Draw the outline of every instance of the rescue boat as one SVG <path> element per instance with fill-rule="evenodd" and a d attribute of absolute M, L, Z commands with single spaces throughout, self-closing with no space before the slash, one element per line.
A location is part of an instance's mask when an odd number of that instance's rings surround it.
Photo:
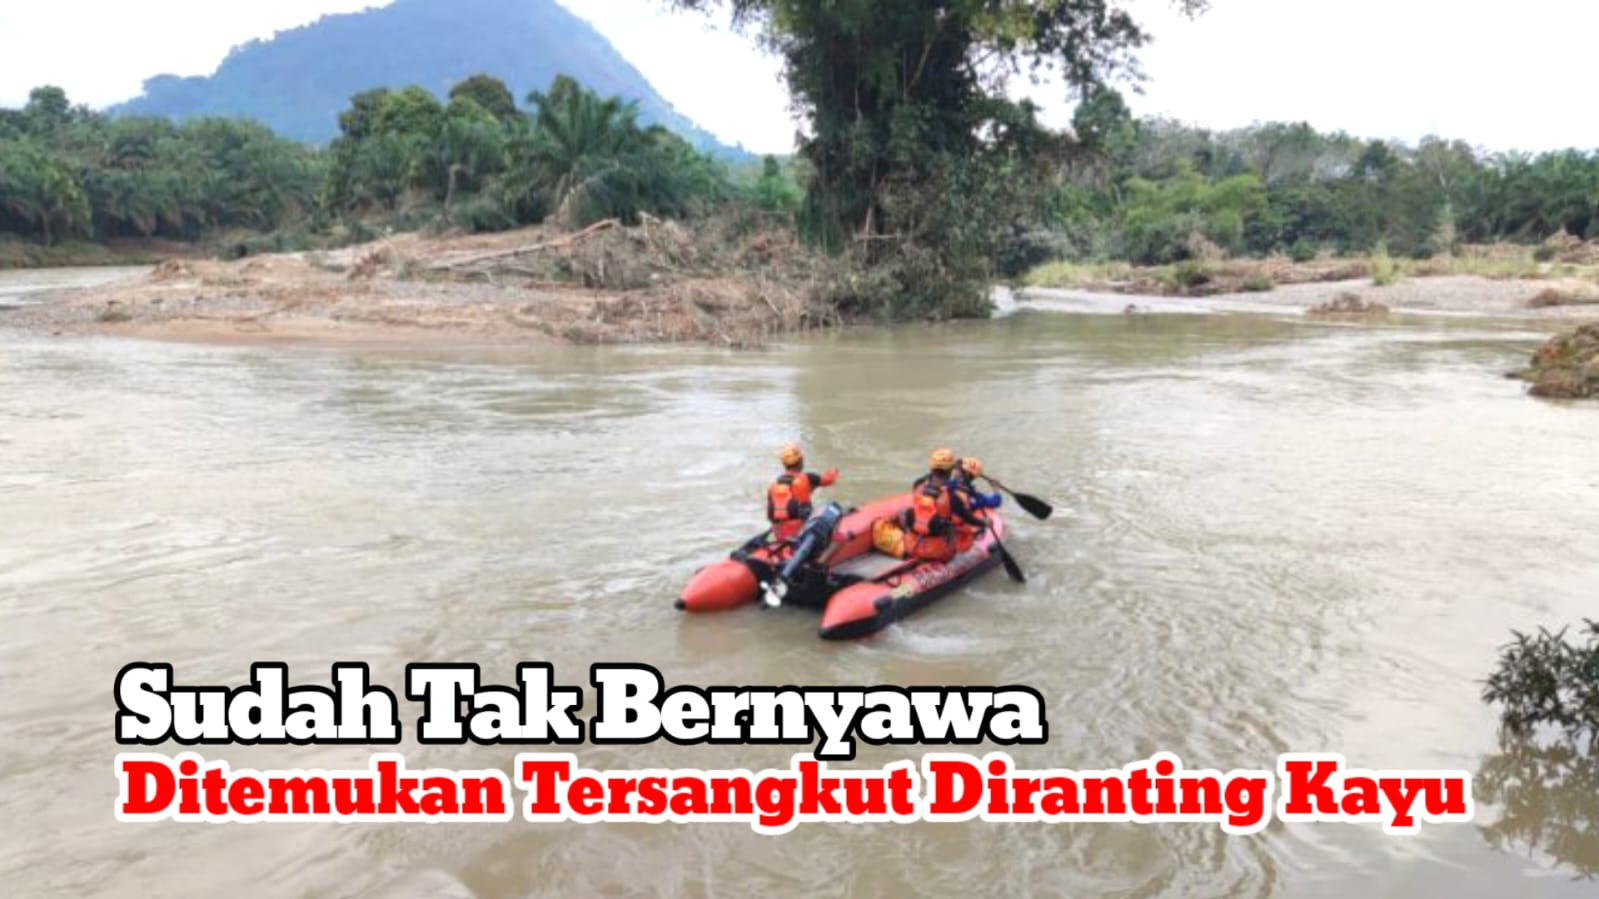
<path fill-rule="evenodd" d="M 799 538 L 788 544 L 772 545 L 763 534 L 750 539 L 726 558 L 704 566 L 693 575 L 674 605 L 685 612 L 722 611 L 763 600 L 763 593 L 775 587 L 783 603 L 822 610 L 819 636 L 824 639 L 851 639 L 875 633 L 996 567 L 1001 562 L 998 545 L 1005 535 L 1005 521 L 994 509 L 977 512 L 989 525 L 976 535 L 969 548 L 945 562 L 896 558 L 878 551 L 873 541 L 873 525 L 880 520 L 895 518 L 911 506 L 910 492 L 878 500 L 847 512 L 833 503 L 811 519 Z"/>

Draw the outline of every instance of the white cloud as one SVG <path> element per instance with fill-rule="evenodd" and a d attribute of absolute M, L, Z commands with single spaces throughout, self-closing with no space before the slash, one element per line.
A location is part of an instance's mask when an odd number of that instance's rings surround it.
<path fill-rule="evenodd" d="M 780 61 L 756 48 L 754 37 L 731 31 L 726 10 L 713 10 L 707 14 L 671 11 L 662 0 L 558 0 L 569 9 L 595 26 L 679 111 L 729 144 L 741 142 L 752 152 L 790 153 L 796 126 L 789 112 L 789 95 L 781 77 Z"/>
<path fill-rule="evenodd" d="M 1599 148 L 1599 120 L 1585 114 L 1585 88 L 1595 34 L 1599 34 L 1599 5 L 1589 0 L 1521 0 L 1513 4 L 1442 0 L 1215 0 L 1210 11 L 1193 22 L 1176 16 L 1162 0 L 1140 0 L 1157 41 L 1142 53 L 1151 80 L 1145 96 L 1128 100 L 1138 114 L 1158 113 L 1220 129 L 1269 120 L 1303 120 L 1322 130 L 1344 130 L 1357 136 L 1414 140 L 1432 133 L 1498 149 Z"/>
<path fill-rule="evenodd" d="M 1599 148 L 1599 119 L 1586 114 L 1585 91 L 1593 35 L 1599 34 L 1599 4 L 1586 0 L 1522 0 L 1513 7 L 1422 0 L 1212 0 L 1212 10 L 1194 22 L 1175 15 L 1168 0 L 1130 0 L 1157 38 L 1140 56 L 1151 79 L 1144 96 L 1128 96 L 1138 114 L 1158 113 L 1218 129 L 1272 119 L 1305 120 L 1321 129 L 1412 140 L 1433 132 L 1497 149 Z M 0 104 L 18 105 L 36 83 L 60 84 L 74 100 L 101 106 L 136 95 L 143 79 L 157 73 L 207 74 L 233 45 L 314 20 L 318 15 L 384 4 L 379 0 L 149 0 L 143 3 L 54 0 L 48 3 L 11 2 L 0 35 Z M 727 31 L 725 10 L 705 16 L 670 12 L 662 0 L 560 0 L 603 32 L 679 110 L 725 140 L 762 152 L 791 149 L 794 130 L 778 62 L 755 48 L 750 38 Z M 1053 124 L 1070 120 L 1064 93 L 1057 85 L 1026 90 L 1042 104 Z"/>

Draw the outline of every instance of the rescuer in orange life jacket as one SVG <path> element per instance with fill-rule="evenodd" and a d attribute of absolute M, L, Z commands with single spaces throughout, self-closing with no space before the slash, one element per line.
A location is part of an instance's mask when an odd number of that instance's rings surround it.
<path fill-rule="evenodd" d="M 838 480 L 838 469 L 832 468 L 820 475 L 804 471 L 804 457 L 801 448 L 795 444 L 789 444 L 780 449 L 779 458 L 785 472 L 770 485 L 767 496 L 767 516 L 771 526 L 772 537 L 776 542 L 790 540 L 799 534 L 812 513 L 812 493 L 815 488 L 830 486 Z"/>
<path fill-rule="evenodd" d="M 905 517 L 905 555 L 927 560 L 946 561 L 970 546 L 976 534 L 986 526 L 985 521 L 975 515 L 973 510 L 998 506 L 994 499 L 977 493 L 969 482 L 981 472 L 980 462 L 974 468 L 959 465 L 951 450 L 941 448 L 933 452 L 929 461 L 929 472 L 912 484 L 912 504 Z"/>
<path fill-rule="evenodd" d="M 983 470 L 980 460 L 972 457 L 958 459 L 950 478 L 957 495 L 963 499 L 971 511 L 999 508 L 1004 498 L 998 493 L 986 495 L 977 490 L 975 481 L 982 476 Z M 957 552 L 963 552 L 970 548 L 981 529 L 958 519 L 955 523 L 956 545 Z"/>

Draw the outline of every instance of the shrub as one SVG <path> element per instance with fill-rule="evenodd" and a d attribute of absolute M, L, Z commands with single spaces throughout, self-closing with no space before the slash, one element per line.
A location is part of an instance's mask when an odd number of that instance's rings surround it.
<path fill-rule="evenodd" d="M 1553 725 L 1571 734 L 1587 732 L 1591 745 L 1599 740 L 1599 621 L 1584 620 L 1585 643 L 1567 642 L 1565 627 L 1555 634 L 1541 628 L 1535 637 L 1515 631 L 1513 641 L 1502 648 L 1498 666 L 1487 681 L 1481 696 L 1486 703 L 1502 705 L 1501 720 L 1507 731 L 1522 735 L 1541 725 Z"/>
<path fill-rule="evenodd" d="M 1174 266 L 1171 275 L 1171 279 L 1178 287 L 1189 288 L 1202 286 L 1212 281 L 1212 276 L 1206 264 L 1202 261 L 1190 259 L 1181 262 Z"/>
<path fill-rule="evenodd" d="M 500 231 L 515 227 L 516 223 L 514 216 L 510 215 L 496 198 L 477 195 L 455 202 L 441 218 L 444 222 L 469 233 L 476 233 Z"/>
<path fill-rule="evenodd" d="M 1294 242 L 1288 249 L 1288 254 L 1291 260 L 1297 263 L 1308 263 L 1317 257 L 1319 249 L 1315 243 L 1306 239 L 1301 239 Z"/>
<path fill-rule="evenodd" d="M 1063 236 L 1051 231 L 1038 229 L 1030 230 L 1013 227 L 1008 229 L 999 247 L 996 262 L 997 273 L 1004 278 L 1015 278 L 1052 259 L 1060 258 L 1069 249 Z"/>
<path fill-rule="evenodd" d="M 1533 252 L 1533 260 L 1540 262 L 1544 262 L 1553 260 L 1557 254 L 1556 248 L 1547 244 L 1543 244 L 1535 248 Z"/>
<path fill-rule="evenodd" d="M 1402 275 L 1398 263 L 1390 257 L 1385 245 L 1379 244 L 1371 260 L 1371 278 L 1374 285 L 1383 286 L 1395 283 L 1401 279 Z"/>

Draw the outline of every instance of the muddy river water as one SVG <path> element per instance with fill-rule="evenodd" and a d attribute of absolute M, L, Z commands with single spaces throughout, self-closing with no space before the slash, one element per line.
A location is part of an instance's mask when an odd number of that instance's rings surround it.
<path fill-rule="evenodd" d="M 1022 767 L 1109 768 L 1167 749 L 1195 768 L 1269 768 L 1280 751 L 1337 751 L 1362 768 L 1479 770 L 1503 756 L 1480 686 L 1510 630 L 1574 624 L 1599 609 L 1599 408 L 1536 401 L 1501 376 L 1541 340 L 1514 323 L 1456 320 L 1342 327 L 1275 315 L 1085 314 L 1026 307 L 993 321 L 848 332 L 742 353 L 687 347 L 421 351 L 220 347 L 0 333 L 0 878 L 11 896 L 353 897 L 736 896 L 1593 896 L 1593 842 L 1550 840 L 1576 797 L 1555 786 L 1520 800 L 1479 801 L 1477 820 L 1393 838 L 1372 825 L 1275 823 L 1257 836 L 1228 837 L 1211 824 L 811 824 L 774 839 L 740 824 L 130 825 L 113 820 L 113 677 L 129 660 L 171 661 L 183 682 L 243 683 L 251 660 L 284 660 L 297 681 L 324 679 L 334 660 L 366 660 L 376 681 L 399 688 L 408 661 L 475 662 L 500 681 L 522 660 L 550 660 L 563 682 L 584 685 L 590 661 L 648 661 L 673 684 L 1030 684 L 1046 699 L 1050 744 L 1012 749 Z M 758 530 L 775 448 L 792 437 L 805 441 L 813 466 L 842 469 L 830 496 L 854 504 L 903 487 L 937 444 L 978 456 L 1010 486 L 1053 499 L 1059 512 L 1045 523 L 1012 514 L 1010 549 L 1029 576 L 1020 586 L 997 571 L 867 642 L 821 642 L 814 613 L 794 608 L 686 618 L 671 602 L 691 572 Z M 578 746 L 587 767 L 783 767 L 788 748 L 679 746 Z M 367 747 L 230 747 L 213 752 L 239 767 L 364 767 Z M 409 766 L 509 768 L 512 748 L 417 746 L 406 727 Z M 856 765 L 916 756 L 914 747 L 865 748 Z"/>

